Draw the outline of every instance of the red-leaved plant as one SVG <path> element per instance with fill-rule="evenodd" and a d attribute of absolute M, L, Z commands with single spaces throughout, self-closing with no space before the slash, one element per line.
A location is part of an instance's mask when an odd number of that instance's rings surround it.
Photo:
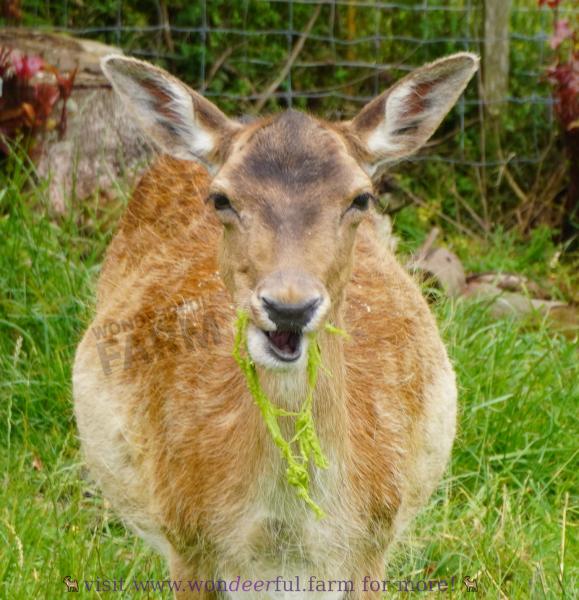
<path fill-rule="evenodd" d="M 575 217 L 579 195 L 579 34 L 576 20 L 572 26 L 570 19 L 566 18 L 559 18 L 558 9 L 563 0 L 539 0 L 539 6 L 547 4 L 554 12 L 554 21 L 553 34 L 549 41 L 551 47 L 555 55 L 555 62 L 547 69 L 547 76 L 553 87 L 553 95 L 555 102 L 555 113 L 563 131 L 564 140 L 570 164 L 570 183 L 568 191 L 568 200 L 565 204 L 568 222 L 572 223 Z"/>
<path fill-rule="evenodd" d="M 66 103 L 72 91 L 76 70 L 67 75 L 62 74 L 53 66 L 46 63 L 42 58 L 32 55 L 25 55 L 6 48 L 0 48 L 0 153 L 7 155 L 9 151 L 8 141 L 22 135 L 30 152 L 34 149 L 34 143 L 38 135 L 56 128 L 62 138 L 66 128 Z M 62 102 L 62 107 L 58 118 L 51 117 L 59 100 Z M 36 77 L 42 72 L 54 75 L 44 81 Z"/>

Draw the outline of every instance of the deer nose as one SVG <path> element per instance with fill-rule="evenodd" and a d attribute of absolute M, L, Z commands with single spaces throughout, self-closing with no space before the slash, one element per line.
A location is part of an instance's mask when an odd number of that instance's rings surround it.
<path fill-rule="evenodd" d="M 311 320 L 322 299 L 318 297 L 300 304 L 286 304 L 264 296 L 261 299 L 264 307 L 271 321 L 275 323 L 278 330 L 302 330 Z"/>

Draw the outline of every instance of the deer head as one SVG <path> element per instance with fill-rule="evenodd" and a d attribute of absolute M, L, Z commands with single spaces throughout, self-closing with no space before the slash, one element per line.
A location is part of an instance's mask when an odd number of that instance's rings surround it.
<path fill-rule="evenodd" d="M 244 124 L 229 119 L 216 106 L 161 69 L 131 58 L 112 56 L 103 59 L 103 71 L 149 138 L 164 152 L 177 158 L 201 162 L 213 176 L 206 201 L 224 226 L 219 251 L 220 273 L 236 305 L 249 311 L 252 323 L 248 332 L 248 349 L 255 362 L 271 369 L 303 368 L 308 340 L 305 334 L 316 330 L 328 318 L 336 318 L 350 273 L 356 229 L 374 205 L 372 180 L 384 165 L 412 154 L 430 138 L 478 68 L 478 57 L 462 52 L 417 69 L 364 107 L 354 120 L 332 124 L 292 110 Z"/>

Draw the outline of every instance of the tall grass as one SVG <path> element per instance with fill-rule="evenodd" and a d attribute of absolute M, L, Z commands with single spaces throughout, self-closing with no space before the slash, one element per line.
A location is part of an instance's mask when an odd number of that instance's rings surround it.
<path fill-rule="evenodd" d="M 0 449 L 3 478 L 0 493 L 0 598 L 58 598 L 66 589 L 61 579 L 68 574 L 74 579 L 163 579 L 169 576 L 162 561 L 126 530 L 84 472 L 73 422 L 70 383 L 72 357 L 79 338 L 90 317 L 95 282 L 110 233 L 109 224 L 120 208 L 105 212 L 93 206 L 71 209 L 66 218 L 49 218 L 43 185 L 31 185 L 27 164 L 14 159 L 0 181 Z M 457 579 L 452 597 L 462 595 L 462 576 L 478 577 L 480 598 L 574 598 L 577 588 L 576 482 L 577 464 L 577 405 L 579 397 L 576 342 L 552 333 L 543 322 L 531 328 L 513 320 L 491 320 L 483 303 L 440 301 L 435 308 L 459 377 L 461 410 L 460 427 L 451 466 L 442 487 L 401 545 L 394 551 L 386 574 L 389 579 Z"/>

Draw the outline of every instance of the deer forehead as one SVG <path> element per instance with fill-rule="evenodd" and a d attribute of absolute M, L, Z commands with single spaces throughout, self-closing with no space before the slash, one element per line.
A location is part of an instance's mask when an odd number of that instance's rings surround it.
<path fill-rule="evenodd" d="M 270 211 L 276 208 L 312 210 L 315 204 L 321 211 L 325 206 L 346 201 L 355 194 L 372 188 L 371 180 L 350 152 L 347 143 L 340 133 L 327 124 L 303 113 L 290 110 L 274 117 L 249 126 L 233 144 L 228 159 L 214 181 L 214 187 L 241 201 L 268 205 Z"/>

